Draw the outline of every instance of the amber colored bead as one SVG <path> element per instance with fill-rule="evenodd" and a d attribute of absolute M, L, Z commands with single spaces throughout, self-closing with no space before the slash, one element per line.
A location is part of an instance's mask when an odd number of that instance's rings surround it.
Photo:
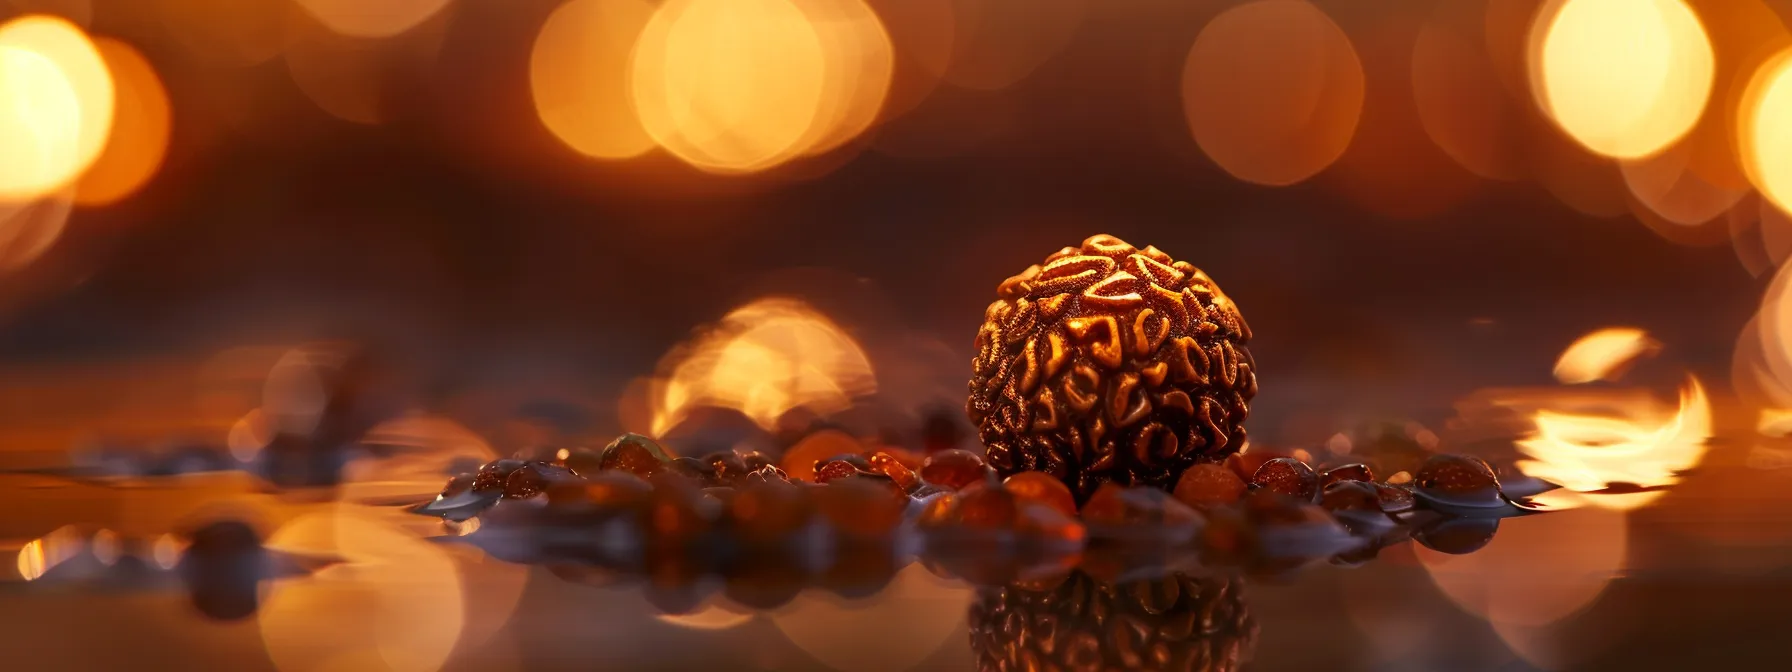
<path fill-rule="evenodd" d="M 1328 511 L 1370 511 L 1378 513 L 1382 511 L 1379 494 L 1374 484 L 1351 480 L 1347 480 L 1333 483 L 1325 488 L 1319 504 Z"/>
<path fill-rule="evenodd" d="M 603 450 L 600 456 L 599 466 L 600 470 L 618 470 L 627 471 L 643 478 L 650 478 L 667 467 L 672 458 L 658 443 L 647 437 L 635 434 L 625 434 L 614 441 Z"/>
<path fill-rule="evenodd" d="M 874 473 L 879 473 L 890 478 L 894 483 L 906 493 L 912 491 L 919 486 L 919 479 L 910 468 L 888 453 L 884 452 L 878 452 L 871 455 L 869 459 Z"/>
<path fill-rule="evenodd" d="M 738 454 L 732 451 L 721 451 L 705 456 L 702 460 L 708 463 L 713 467 L 717 484 L 733 485 L 745 476 L 749 471 L 748 467 Z"/>
<path fill-rule="evenodd" d="M 921 453 L 898 446 L 890 445 L 883 445 L 870 452 L 881 452 L 889 455 L 912 471 L 918 471 L 923 465 L 926 457 Z"/>
<path fill-rule="evenodd" d="M 1023 501 L 1015 525 L 1018 532 L 1029 541 L 1052 546 L 1062 546 L 1079 545 L 1085 542 L 1087 535 L 1086 527 L 1072 515 L 1067 515 L 1056 507 L 1033 501 Z"/>
<path fill-rule="evenodd" d="M 859 475 L 864 472 L 852 464 L 843 460 L 835 460 L 827 462 L 814 470 L 814 482 L 825 484 L 836 480 Z"/>
<path fill-rule="evenodd" d="M 1019 502 L 1015 494 L 1002 487 L 979 482 L 959 491 L 958 504 L 956 508 L 956 522 L 962 526 L 979 529 L 1011 529 L 1015 524 L 1019 511 Z"/>
<path fill-rule="evenodd" d="M 920 470 L 920 477 L 928 483 L 956 490 L 987 479 L 991 470 L 981 455 L 968 450 L 958 449 L 949 449 L 934 453 L 927 458 Z"/>
<path fill-rule="evenodd" d="M 1413 538 L 1426 547 L 1442 553 L 1460 555 L 1472 553 L 1480 549 L 1490 542 L 1497 532 L 1499 520 L 1492 518 L 1445 518 L 1433 522 L 1414 532 Z"/>
<path fill-rule="evenodd" d="M 736 491 L 725 515 L 740 538 L 750 543 L 771 543 L 785 538 L 801 529 L 815 514 L 815 505 L 811 493 L 803 487 L 783 482 L 759 482 Z"/>
<path fill-rule="evenodd" d="M 907 497 L 894 497 L 890 486 L 878 484 L 862 477 L 854 477 L 831 482 L 812 491 L 817 507 L 832 528 L 851 537 L 881 537 L 889 534 L 902 522 L 907 504 Z"/>
<path fill-rule="evenodd" d="M 1497 477 L 1491 467 L 1484 461 L 1477 458 L 1455 455 L 1432 455 L 1415 475 L 1414 487 L 1417 493 L 1428 499 L 1449 505 L 1469 507 L 1497 507 L 1505 504 Z"/>
<path fill-rule="evenodd" d="M 1052 507 L 1067 516 L 1074 517 L 1078 514 L 1073 494 L 1063 482 L 1047 473 L 1034 471 L 1014 474 L 1003 481 L 1002 487 L 1024 501 L 1037 503 Z"/>
<path fill-rule="evenodd" d="M 780 467 L 794 480 L 817 482 L 816 468 L 838 454 L 857 454 L 862 448 L 861 444 L 849 434 L 838 430 L 823 430 L 806 436 L 785 451 L 780 461 Z"/>
<path fill-rule="evenodd" d="M 522 466 L 513 471 L 507 480 L 503 496 L 507 499 L 524 499 L 544 492 L 551 483 L 557 480 L 577 479 L 573 472 L 563 467 L 545 462 L 533 462 Z"/>
<path fill-rule="evenodd" d="M 1237 502 L 1246 492 L 1247 484 L 1231 469 L 1219 464 L 1203 463 L 1190 466 L 1179 479 L 1173 493 L 1179 501 L 1197 509 L 1204 509 Z"/>
<path fill-rule="evenodd" d="M 1262 465 L 1274 459 L 1292 457 L 1286 454 L 1263 450 L 1253 450 L 1243 453 L 1235 453 L 1226 457 L 1224 464 L 1242 479 L 1250 482 Z"/>
<path fill-rule="evenodd" d="M 1369 466 L 1359 463 L 1353 463 L 1335 467 L 1324 472 L 1321 478 L 1321 491 L 1334 483 L 1345 481 L 1374 482 L 1373 473 Z"/>
<path fill-rule="evenodd" d="M 1186 525 L 1202 521 L 1201 515 L 1161 490 L 1149 487 L 1128 487 L 1110 483 L 1100 486 L 1082 508 L 1082 518 L 1090 526 L 1099 525 L 1115 528 L 1154 525 Z"/>
<path fill-rule="evenodd" d="M 957 518 L 958 494 L 954 492 L 947 492 L 928 499 L 916 519 L 917 526 L 928 529 L 943 527 L 950 524 Z"/>
<path fill-rule="evenodd" d="M 1263 463 L 1252 477 L 1251 483 L 1259 488 L 1311 502 L 1317 497 L 1319 485 L 1319 477 L 1309 465 L 1292 458 L 1276 458 Z"/>
<path fill-rule="evenodd" d="M 1414 496 L 1411 491 L 1403 487 L 1379 483 L 1375 484 L 1382 510 L 1389 513 L 1396 513 L 1411 510 L 1415 504 Z"/>
<path fill-rule="evenodd" d="M 447 498 L 452 497 L 472 491 L 476 475 L 468 473 L 457 475 L 451 478 L 440 493 L 441 498 Z"/>
<path fill-rule="evenodd" d="M 502 491 L 505 487 L 511 473 L 525 464 L 522 460 L 500 459 L 482 466 L 476 474 L 472 484 L 473 492 Z"/>

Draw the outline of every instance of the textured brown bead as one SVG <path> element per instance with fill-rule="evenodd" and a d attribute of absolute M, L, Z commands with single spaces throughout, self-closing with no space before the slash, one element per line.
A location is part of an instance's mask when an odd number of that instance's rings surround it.
<path fill-rule="evenodd" d="M 969 450 L 957 449 L 950 449 L 937 452 L 928 457 L 921 468 L 920 475 L 922 479 L 929 483 L 956 490 L 986 479 L 989 469 L 983 457 Z"/>
<path fill-rule="evenodd" d="M 814 482 L 824 484 L 840 479 L 860 475 L 864 472 L 851 463 L 843 460 L 835 460 L 826 462 L 815 469 L 813 478 Z"/>
<path fill-rule="evenodd" d="M 507 480 L 503 495 L 507 499 L 524 499 L 542 493 L 554 482 L 578 478 L 573 472 L 563 467 L 544 462 L 533 462 L 522 466 L 513 471 Z"/>
<path fill-rule="evenodd" d="M 1306 464 L 1293 458 L 1277 458 L 1264 463 L 1252 477 L 1251 483 L 1261 489 L 1312 502 L 1317 497 L 1319 486 L 1319 476 Z"/>
<path fill-rule="evenodd" d="M 1321 477 L 1321 491 L 1334 483 L 1346 481 L 1371 482 L 1375 480 L 1371 469 L 1366 464 L 1354 463 L 1335 467 L 1324 472 Z"/>
<path fill-rule="evenodd" d="M 1505 504 L 1497 477 L 1491 467 L 1478 458 L 1455 455 L 1434 455 L 1427 460 L 1415 476 L 1414 486 L 1417 493 L 1429 499 L 1449 505 L 1472 507 L 1497 507 Z"/>
<path fill-rule="evenodd" d="M 980 590 L 968 613 L 971 645 L 978 669 L 992 671 L 1069 670 L 1085 671 L 1158 670 L 1228 672 L 1239 669 L 1252 657 L 1258 633 L 1243 595 L 1242 578 L 1197 578 L 1180 574 L 1128 583 L 1113 583 L 1079 569 L 1048 585 L 1011 584 L 1006 587 Z"/>
<path fill-rule="evenodd" d="M 1079 500 L 1088 498 L 1104 482 L 1150 486 L 1168 491 L 1188 465 L 1236 452 L 1246 441 L 1242 425 L 1256 391 L 1254 364 L 1246 344 L 1251 333 L 1236 307 L 1202 271 L 1150 247 L 1141 250 L 1109 235 L 1087 238 L 1079 249 L 1068 248 L 1002 283 L 978 333 L 967 412 L 987 450 L 989 464 L 1004 475 L 1030 470 L 1044 471 L 1065 481 Z"/>
<path fill-rule="evenodd" d="M 844 432 L 836 430 L 824 430 L 812 434 L 802 439 L 785 451 L 780 461 L 780 467 L 794 480 L 815 482 L 817 467 L 836 455 L 855 453 L 861 449 L 859 442 Z"/>
<path fill-rule="evenodd" d="M 1194 465 L 1184 472 L 1173 491 L 1174 496 L 1181 502 L 1197 509 L 1204 509 L 1237 502 L 1247 490 L 1247 484 L 1230 469 L 1219 464 L 1205 463 Z"/>
<path fill-rule="evenodd" d="M 672 458 L 658 443 L 647 437 L 635 434 L 625 434 L 606 446 L 600 454 L 599 469 L 627 471 L 643 478 L 649 478 L 665 469 Z"/>
<path fill-rule="evenodd" d="M 473 492 L 502 491 L 505 487 L 512 472 L 526 464 L 523 460 L 499 459 L 482 466 L 475 475 L 471 488 Z"/>
<path fill-rule="evenodd" d="M 1014 496 L 1024 501 L 1045 505 L 1057 510 L 1067 516 L 1073 517 L 1077 516 L 1077 507 L 1072 493 L 1061 481 L 1041 472 L 1022 472 L 1008 477 L 1003 483 L 1003 488 L 1014 494 Z"/>

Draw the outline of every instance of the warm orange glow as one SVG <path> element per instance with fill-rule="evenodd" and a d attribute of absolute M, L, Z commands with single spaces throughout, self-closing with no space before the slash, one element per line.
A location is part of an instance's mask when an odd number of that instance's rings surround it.
<path fill-rule="evenodd" d="M 632 93 L 644 129 L 663 147 L 686 162 L 706 171 L 725 173 L 754 172 L 789 160 L 806 149 L 800 144 L 813 126 L 827 90 L 827 52 L 811 17 L 790 0 L 672 0 L 661 6 L 646 26 L 633 52 Z"/>
<path fill-rule="evenodd" d="M 184 549 L 183 544 L 171 534 L 164 534 L 155 541 L 151 550 L 151 559 L 159 567 L 163 569 L 171 569 L 176 566 Z"/>
<path fill-rule="evenodd" d="M 1628 548 L 1627 513 L 1596 507 L 1587 507 L 1501 522 L 1497 533 L 1485 547 L 1469 555 L 1447 555 L 1416 544 L 1411 548 L 1438 588 L 1461 608 L 1498 625 L 1543 626 L 1571 616 L 1593 602 L 1625 567 Z"/>
<path fill-rule="evenodd" d="M 1355 132 L 1364 96 L 1363 70 L 1347 35 L 1320 10 L 1304 0 L 1260 0 L 1226 10 L 1202 29 L 1189 54 L 1183 71 L 1182 90 L 1187 119 L 1199 147 L 1219 166 L 1240 179 L 1265 185 L 1286 185 L 1300 182 L 1329 166 L 1341 156 Z"/>
<path fill-rule="evenodd" d="M 862 0 L 799 0 L 799 6 L 812 20 L 826 53 L 825 89 L 814 122 L 800 143 L 806 155 L 817 155 L 830 151 L 855 138 L 872 125 L 888 96 L 893 76 L 894 52 L 890 38 L 879 18 Z"/>
<path fill-rule="evenodd" d="M 1655 153 L 1686 134 L 1698 120 L 1712 91 L 1714 59 L 1711 43 L 1696 15 L 1680 0 L 1555 0 L 1539 14 L 1533 35 L 1531 79 L 1544 111 L 1571 136 L 1594 152 L 1617 158 L 1637 158 Z"/>
<path fill-rule="evenodd" d="M 42 540 L 33 540 L 23 545 L 17 553 L 16 566 L 20 577 L 27 581 L 32 581 L 42 577 L 47 569 Z"/>
<path fill-rule="evenodd" d="M 89 543 L 91 555 L 103 565 L 110 566 L 116 563 L 122 555 L 122 548 L 117 534 L 108 529 L 99 529 L 92 537 Z"/>
<path fill-rule="evenodd" d="M 15 270 L 27 266 L 47 252 L 64 230 L 72 210 L 73 198 L 67 189 L 60 193 L 23 204 L 10 204 L 0 199 L 0 270 Z"/>
<path fill-rule="evenodd" d="M 340 499 L 412 496 L 423 498 L 439 491 L 450 464 L 458 460 L 485 463 L 499 457 L 485 439 L 454 420 L 442 416 L 411 414 L 381 423 L 369 431 L 360 442 L 388 454 L 383 457 L 368 457 L 354 461 L 344 469 Z"/>
<path fill-rule="evenodd" d="M 335 669 L 436 670 L 444 663 L 463 634 L 465 595 L 459 571 L 446 549 L 411 535 L 392 521 L 404 513 L 335 503 L 324 510 L 295 519 L 270 536 L 266 547 L 286 553 L 341 557 L 345 562 L 325 568 L 309 576 L 273 582 L 256 616 L 269 660 L 282 672 Z"/>
<path fill-rule="evenodd" d="M 117 106 L 117 112 L 109 139 L 97 161 L 78 181 L 75 196 L 77 203 L 90 206 L 106 205 L 121 200 L 135 192 L 155 174 L 167 150 L 171 129 L 170 106 L 167 93 L 154 69 L 137 49 L 111 38 L 98 38 L 94 42 L 114 78 Z"/>
<path fill-rule="evenodd" d="M 1516 445 L 1530 459 L 1518 461 L 1517 467 L 1526 474 L 1584 494 L 1622 483 L 1648 487 L 1671 485 L 1679 481 L 1679 473 L 1697 465 L 1705 453 L 1712 430 L 1711 408 L 1705 393 L 1696 378 L 1690 378 L 1681 392 L 1679 407 L 1671 412 L 1650 403 L 1619 405 L 1614 414 L 1571 413 L 1540 409 L 1534 415 L 1535 431 Z M 1613 497 L 1585 497 L 1588 503 L 1609 508 L 1635 508 L 1656 500 L 1663 490 Z"/>
<path fill-rule="evenodd" d="M 251 462 L 268 444 L 273 438 L 273 426 L 265 412 L 258 408 L 250 411 L 233 424 L 226 437 L 226 446 L 234 458 L 243 463 Z"/>
<path fill-rule="evenodd" d="M 876 391 L 876 378 L 869 361 L 854 339 L 837 325 L 802 302 L 789 299 L 773 298 L 760 300 L 730 312 L 714 329 L 667 356 L 669 375 L 653 396 L 652 433 L 660 436 L 679 424 L 694 406 L 710 406 L 736 409 L 766 429 L 774 428 L 779 417 L 798 407 L 824 414 L 846 410 L 857 397 Z"/>
<path fill-rule="evenodd" d="M 1787 50 L 1767 62 L 1752 78 L 1740 106 L 1738 126 L 1738 148 L 1745 171 L 1750 181 L 1768 199 L 1783 211 L 1792 211 L 1792 50 Z"/>
<path fill-rule="evenodd" d="M 443 9 L 450 0 L 296 0 L 298 4 L 329 29 L 346 36 L 368 38 L 388 37 L 410 30 Z"/>
<path fill-rule="evenodd" d="M 537 114 L 548 129 L 565 144 L 584 155 L 608 160 L 635 157 L 654 148 L 654 141 L 642 127 L 630 100 L 629 59 L 639 36 L 656 9 L 648 0 L 573 0 L 557 8 L 546 20 L 535 40 L 530 63 L 530 83 Z"/>
<path fill-rule="evenodd" d="M 657 614 L 656 618 L 663 622 L 694 630 L 727 630 L 751 621 L 755 615 L 751 612 L 730 608 L 727 603 L 717 599 L 688 614 Z"/>
<path fill-rule="evenodd" d="M 1413 100 L 1424 131 L 1443 152 L 1468 171 L 1487 179 L 1512 180 L 1525 177 L 1518 134 L 1522 132 L 1521 118 L 1504 88 L 1481 27 L 1488 11 L 1473 2 L 1439 3 L 1430 20 L 1420 29 L 1413 47 L 1411 70 Z"/>
<path fill-rule="evenodd" d="M 1745 189 L 1729 189 L 1712 183 L 1694 171 L 1690 162 L 1695 149 L 1683 141 L 1649 157 L 1619 161 L 1620 170 L 1630 191 L 1640 203 L 1669 223 L 1683 227 L 1694 227 L 1708 223 L 1723 215 L 1739 202 L 1746 193 Z"/>
<path fill-rule="evenodd" d="M 380 123 L 384 117 L 381 88 L 382 65 L 375 45 L 361 40 L 326 33 L 313 35 L 294 44 L 285 54 L 285 62 L 292 81 L 320 110 L 345 121 L 370 125 Z"/>
<path fill-rule="evenodd" d="M 936 577 L 917 562 L 901 569 L 876 599 L 851 603 L 830 593 L 819 591 L 806 592 L 768 617 L 789 640 L 814 659 L 833 669 L 870 672 L 910 670 L 915 668 L 949 642 L 953 633 L 963 626 L 964 613 L 975 593 L 971 588 Z M 859 635 L 876 631 L 880 636 L 868 638 Z"/>
<path fill-rule="evenodd" d="M 212 65 L 246 67 L 266 62 L 282 52 L 298 33 L 298 24 L 306 23 L 304 11 L 297 8 L 291 0 L 158 0 L 153 3 L 160 16 L 162 27 L 192 55 Z"/>
<path fill-rule="evenodd" d="M 114 110 L 114 87 L 112 78 L 96 47 L 78 27 L 60 18 L 32 14 L 0 25 L 0 147 L 7 147 L 7 160 L 0 163 L 0 201 L 21 202 L 44 196 L 67 185 L 94 162 L 110 135 Z"/>
<path fill-rule="evenodd" d="M 1022 81 L 1072 42 L 1090 11 L 1090 0 L 951 0 L 953 20 L 952 55 L 942 75 L 947 82 L 966 89 L 992 91 L 1008 88 Z"/>
<path fill-rule="evenodd" d="M 1614 327 L 1599 330 L 1583 336 L 1564 351 L 1556 363 L 1554 374 L 1559 381 L 1569 384 L 1587 383 L 1597 380 L 1617 380 L 1637 358 L 1658 353 L 1662 345 L 1639 328 Z"/>

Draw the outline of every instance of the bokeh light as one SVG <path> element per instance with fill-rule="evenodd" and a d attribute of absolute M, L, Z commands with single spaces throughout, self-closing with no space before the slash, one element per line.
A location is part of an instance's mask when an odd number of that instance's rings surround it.
<path fill-rule="evenodd" d="M 1693 227 L 1711 222 L 1722 216 L 1746 194 L 1746 189 L 1733 189 L 1714 184 L 1695 172 L 1691 164 L 1694 148 L 1685 142 L 1675 144 L 1652 156 L 1619 161 L 1620 171 L 1632 195 L 1651 212 L 1674 225 Z"/>
<path fill-rule="evenodd" d="M 1511 97 L 1504 91 L 1497 68 L 1480 30 L 1486 10 L 1476 1 L 1440 3 L 1413 43 L 1411 75 L 1414 101 L 1423 130 L 1442 151 L 1468 171 L 1487 179 L 1514 180 L 1525 176 L 1522 138 L 1523 121 Z"/>
<path fill-rule="evenodd" d="M 1185 112 L 1196 141 L 1210 158 L 1238 179 L 1266 185 L 1286 185 L 1300 182 L 1329 166 L 1345 151 L 1356 129 L 1364 95 L 1363 70 L 1347 35 L 1324 13 L 1305 0 L 1260 0 L 1226 10 L 1201 30 L 1186 60 L 1182 81 Z"/>
<path fill-rule="evenodd" d="M 790 0 L 673 0 L 661 6 L 646 26 L 633 52 L 632 93 L 645 130 L 664 148 L 700 169 L 722 173 L 751 172 L 784 162 L 804 150 L 800 143 L 814 123 L 826 89 L 827 53 L 812 19 Z"/>
<path fill-rule="evenodd" d="M 56 194 L 25 203 L 8 203 L 0 200 L 0 271 L 11 271 L 26 267 L 46 253 L 60 237 L 66 228 L 73 206 L 72 190 L 66 189 Z"/>
<path fill-rule="evenodd" d="M 1697 465 L 1706 453 L 1713 426 L 1711 404 L 1698 379 L 1689 377 L 1676 408 L 1669 412 L 1647 399 L 1631 404 L 1611 403 L 1608 413 L 1585 413 L 1542 409 L 1534 414 L 1535 431 L 1515 444 L 1526 457 L 1515 465 L 1526 475 L 1581 493 L 1602 491 L 1617 483 L 1648 487 L 1671 485 L 1679 481 L 1679 475 Z M 1587 497 L 1586 503 L 1611 508 L 1636 508 L 1650 503 L 1666 491 L 1654 490 L 1620 497 Z"/>
<path fill-rule="evenodd" d="M 380 79 L 383 73 L 377 43 L 325 33 L 314 33 L 292 44 L 283 56 L 293 83 L 321 110 L 339 119 L 351 122 L 370 125 L 380 123 L 384 118 Z"/>
<path fill-rule="evenodd" d="M 878 16 L 861 0 L 800 0 L 799 5 L 812 20 L 822 44 L 826 58 L 824 90 L 816 116 L 807 134 L 799 142 L 805 154 L 816 155 L 832 150 L 862 134 L 877 118 L 891 87 L 894 63 L 894 49 L 890 38 Z"/>
<path fill-rule="evenodd" d="M 1715 61 L 1709 38 L 1692 10 L 1679 0 L 1559 0 L 1541 10 L 1534 27 L 1531 78 L 1543 110 L 1573 138 L 1598 154 L 1620 158 L 1636 158 L 1655 153 L 1686 134 L 1698 120 L 1711 93 Z"/>
<path fill-rule="evenodd" d="M 1660 352 L 1661 344 L 1641 329 L 1626 327 L 1610 327 L 1593 332 L 1579 338 L 1563 352 L 1556 363 L 1554 374 L 1559 381 L 1568 384 L 1577 384 L 1603 380 L 1617 380 L 1637 358 Z"/>
<path fill-rule="evenodd" d="M 895 48 L 894 79 L 885 107 L 885 115 L 899 115 L 915 108 L 932 94 L 949 68 L 956 38 L 956 19 L 953 0 L 870 0 L 870 6 L 884 26 Z"/>
<path fill-rule="evenodd" d="M 89 206 L 106 205 L 126 198 L 143 186 L 157 171 L 167 151 L 171 129 L 171 115 L 168 95 L 157 73 L 142 54 L 128 44 L 109 38 L 97 38 L 94 43 L 114 78 L 117 111 L 108 141 L 96 162 L 78 181 L 75 195 L 76 203 Z"/>
<path fill-rule="evenodd" d="M 295 0 L 298 4 L 325 26 L 342 35 L 365 38 L 389 37 L 410 30 L 437 13 L 449 4 L 449 0 Z"/>
<path fill-rule="evenodd" d="M 942 76 L 948 83 L 962 88 L 985 91 L 1001 90 L 1021 82 L 1072 42 L 1090 12 L 1090 0 L 951 0 L 953 21 L 952 55 Z"/>
<path fill-rule="evenodd" d="M 584 155 L 604 159 L 621 159 L 637 156 L 654 148 L 654 141 L 642 127 L 630 99 L 629 60 L 638 37 L 655 11 L 655 6 L 645 0 L 573 0 L 557 8 L 546 20 L 534 42 L 530 63 L 530 82 L 535 108 L 543 124 L 565 144 Z"/>
<path fill-rule="evenodd" d="M 463 589 L 457 568 L 444 549 L 411 535 L 388 518 L 407 515 L 340 503 L 293 520 L 270 536 L 266 547 L 280 552 L 341 557 L 345 562 L 319 570 L 310 576 L 276 581 L 268 590 L 257 616 L 268 659 L 282 672 L 363 669 L 422 671 L 439 669 L 463 634 Z"/>
<path fill-rule="evenodd" d="M 964 615 L 975 592 L 969 587 L 937 578 L 917 562 L 902 568 L 875 600 L 851 602 L 821 590 L 805 593 L 769 616 L 775 626 L 806 653 L 832 669 L 870 672 L 914 669 L 950 640 L 953 633 L 964 627 Z M 878 632 L 877 638 L 859 636 L 867 632 Z"/>
<path fill-rule="evenodd" d="M 1551 624 L 1577 613 L 1593 602 L 1625 567 L 1629 543 L 1627 513 L 1596 507 L 1586 507 L 1508 521 L 1484 548 L 1468 555 L 1449 555 L 1415 544 L 1412 549 L 1439 589 L 1460 607 L 1493 623 L 1536 627 Z"/>
<path fill-rule="evenodd" d="M 7 160 L 0 163 L 0 201 L 26 201 L 48 194 L 71 182 L 97 158 L 110 134 L 114 109 L 114 84 L 105 63 L 89 38 L 75 25 L 59 18 L 32 14 L 0 25 L 0 146 L 7 147 Z"/>
<path fill-rule="evenodd" d="M 661 436 L 681 422 L 697 405 L 736 409 L 767 430 L 775 427 L 778 419 L 792 409 L 805 408 L 823 416 L 849 408 L 855 398 L 875 392 L 878 384 L 869 360 L 856 341 L 833 322 L 799 300 L 773 298 L 756 301 L 729 313 L 715 328 L 667 356 L 668 378 L 658 388 L 652 416 L 652 434 Z"/>
<path fill-rule="evenodd" d="M 1787 50 L 1767 61 L 1750 82 L 1740 107 L 1739 136 L 1739 152 L 1749 179 L 1764 196 L 1782 210 L 1792 211 L 1792 50 Z"/>
<path fill-rule="evenodd" d="M 61 17 L 85 28 L 91 26 L 93 14 L 93 0 L 7 0 L 13 9 L 26 14 L 47 14 Z"/>
<path fill-rule="evenodd" d="M 290 0 L 153 0 L 163 26 L 188 53 L 209 65 L 246 67 L 260 64 L 280 55 L 297 37 L 303 24 L 307 23 L 305 13 Z"/>

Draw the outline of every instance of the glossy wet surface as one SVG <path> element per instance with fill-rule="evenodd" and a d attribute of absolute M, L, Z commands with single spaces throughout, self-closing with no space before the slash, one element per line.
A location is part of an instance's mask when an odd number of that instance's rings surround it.
<path fill-rule="evenodd" d="M 487 533 L 403 512 L 386 494 L 364 486 L 272 493 L 242 474 L 219 473 L 81 484 L 45 477 L 7 477 L 8 550 L 19 558 L 0 594 L 7 649 L 26 652 L 23 669 L 88 669 L 146 664 L 238 669 L 728 669 L 1024 669 L 1033 660 L 1073 667 L 1225 669 L 1234 660 L 1251 669 L 1762 669 L 1771 663 L 1792 594 L 1792 520 L 1779 498 L 1792 475 L 1766 469 L 1714 465 L 1647 508 L 1625 511 L 1595 505 L 1504 521 L 1477 553 L 1451 556 L 1411 542 L 1395 544 L 1354 568 L 1321 560 L 1301 567 L 1223 566 L 1179 555 L 1122 560 L 1093 551 L 1030 571 L 1017 584 L 972 586 L 938 562 L 918 563 L 903 549 L 839 546 L 819 563 L 783 557 L 708 578 L 663 560 L 641 575 L 558 559 L 521 564 L 496 560 L 475 541 Z M 202 520 L 229 522 L 193 529 Z"/>

